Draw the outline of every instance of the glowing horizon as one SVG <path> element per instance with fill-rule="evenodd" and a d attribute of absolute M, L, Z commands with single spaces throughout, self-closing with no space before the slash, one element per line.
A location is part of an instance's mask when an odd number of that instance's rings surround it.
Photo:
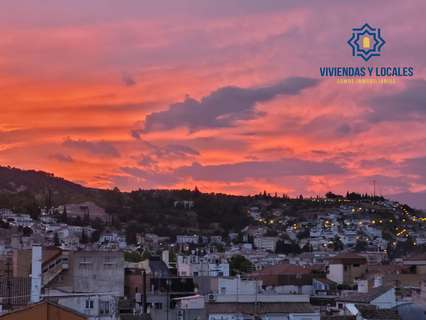
<path fill-rule="evenodd" d="M 118 3 L 112 0 L 74 1 L 45 1 L 43 6 L 33 0 L 24 6 L 5 0 L 0 17 L 1 32 L 0 59 L 2 110 L 0 125 L 0 164 L 46 171 L 86 186 L 126 190 L 160 188 L 198 188 L 203 191 L 239 194 L 255 194 L 266 190 L 271 193 L 313 196 L 331 191 L 343 194 L 349 191 L 372 193 L 372 180 L 377 182 L 377 193 L 410 199 L 410 203 L 426 207 L 426 95 L 425 43 L 426 25 L 423 16 L 426 6 L 425 1 L 358 1 L 349 5 L 336 0 L 311 2 L 236 0 L 223 2 L 186 0 L 181 2 L 128 0 Z M 348 86 L 336 84 L 336 80 L 320 78 L 319 67 L 365 64 L 353 56 L 347 44 L 352 28 L 367 22 L 381 28 L 386 42 L 382 56 L 372 59 L 372 65 L 415 65 L 415 76 L 412 80 L 398 79 L 397 85 Z"/>

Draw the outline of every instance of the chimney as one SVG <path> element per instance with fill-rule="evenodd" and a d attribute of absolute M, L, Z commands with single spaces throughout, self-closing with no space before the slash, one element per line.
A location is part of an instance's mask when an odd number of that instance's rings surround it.
<path fill-rule="evenodd" d="M 358 291 L 360 293 L 368 293 L 368 280 L 357 280 L 356 283 L 357 281 Z"/>
<path fill-rule="evenodd" d="M 375 288 L 383 286 L 383 276 L 381 275 L 376 275 L 374 276 L 374 280 L 373 287 Z"/>
<path fill-rule="evenodd" d="M 39 302 L 41 298 L 42 276 L 42 249 L 41 245 L 32 245 L 32 266 L 31 271 L 32 269 L 31 280 L 31 303 L 35 303 Z"/>

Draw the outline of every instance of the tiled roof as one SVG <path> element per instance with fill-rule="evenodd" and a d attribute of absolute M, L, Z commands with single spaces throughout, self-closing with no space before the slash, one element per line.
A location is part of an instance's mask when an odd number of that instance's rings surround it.
<path fill-rule="evenodd" d="M 34 314 L 39 314 L 46 315 L 46 320 L 48 315 L 52 312 L 58 314 L 55 310 L 62 310 L 70 316 L 66 318 L 79 319 L 87 319 L 86 315 L 83 314 L 68 307 L 55 303 L 45 300 L 43 300 L 37 303 L 30 304 L 21 308 L 0 315 L 0 319 L 10 319 L 8 318 L 15 319 L 23 319 L 28 318 L 28 312 L 34 312 Z M 21 318 L 18 314 L 22 314 Z M 65 318 L 67 316 L 61 315 Z M 42 317 L 38 319 L 45 319 Z M 49 313 L 49 308 L 51 310 Z"/>
<path fill-rule="evenodd" d="M 351 252 L 346 252 L 337 255 L 331 258 L 330 259 L 330 263 L 352 264 L 358 263 L 359 264 L 363 264 L 367 263 L 367 259 L 364 257 L 358 254 Z"/>
<path fill-rule="evenodd" d="M 404 262 L 409 261 L 413 261 L 426 260 L 426 253 L 420 253 L 413 255 L 404 259 Z"/>
<path fill-rule="evenodd" d="M 138 315 L 130 314 L 121 314 L 120 316 L 120 320 L 150 320 L 152 319 L 150 314 L 142 314 Z"/>
<path fill-rule="evenodd" d="M 263 269 L 259 271 L 250 274 L 250 276 L 272 275 L 289 275 L 306 274 L 310 274 L 312 270 L 297 265 L 285 263 L 281 263 L 283 264 L 279 264 L 271 266 L 266 267 Z"/>
<path fill-rule="evenodd" d="M 378 297 L 382 295 L 388 291 L 392 289 L 392 286 L 380 286 L 382 287 L 373 288 L 368 291 L 370 292 L 364 293 L 357 292 L 351 293 L 345 297 L 339 297 L 335 299 L 338 301 L 346 302 L 363 303 L 369 303 Z"/>
<path fill-rule="evenodd" d="M 371 306 L 367 306 L 357 305 L 356 307 L 360 312 L 363 318 L 367 320 L 399 320 L 401 319 L 397 312 L 397 311 L 389 309 L 379 309 Z"/>
<path fill-rule="evenodd" d="M 152 273 L 160 275 L 165 276 L 169 275 L 169 270 L 167 266 L 163 261 L 156 257 L 151 257 L 149 260 L 149 266 L 151 270 Z"/>
<path fill-rule="evenodd" d="M 210 314 L 228 314 L 235 313 L 249 314 L 286 313 L 314 313 L 315 311 L 312 306 L 308 303 L 295 303 L 258 303 L 257 304 L 251 303 L 210 303 L 206 305 L 207 313 Z"/>
<path fill-rule="evenodd" d="M 324 283 L 322 284 L 327 284 L 331 286 L 337 286 L 337 283 L 327 278 L 313 278 L 319 282 Z"/>

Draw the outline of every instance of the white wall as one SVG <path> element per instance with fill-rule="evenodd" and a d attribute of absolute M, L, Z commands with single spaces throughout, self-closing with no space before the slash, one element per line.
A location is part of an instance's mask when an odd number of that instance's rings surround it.
<path fill-rule="evenodd" d="M 179 307 L 182 309 L 204 309 L 205 307 L 205 300 L 204 296 L 200 296 L 200 297 L 193 298 L 183 299 L 179 301 Z"/>
<path fill-rule="evenodd" d="M 307 314 L 290 314 L 288 319 L 291 320 L 320 320 L 320 314 L 318 313 L 309 313 Z"/>
<path fill-rule="evenodd" d="M 221 295 L 225 294 L 226 295 L 255 295 L 258 290 L 261 286 L 261 282 L 258 280 L 256 285 L 256 280 L 242 280 L 237 277 L 235 278 L 218 278 L 218 294 Z"/>
<path fill-rule="evenodd" d="M 341 264 L 330 264 L 329 267 L 329 271 L 327 275 L 327 278 L 339 284 L 343 284 L 344 280 L 344 266 Z"/>
<path fill-rule="evenodd" d="M 115 310 L 115 300 L 113 296 L 72 296 L 68 297 L 63 297 L 59 298 L 58 303 L 62 305 L 78 312 L 84 314 L 90 318 L 88 319 L 94 319 L 111 320 L 115 319 L 114 314 Z M 109 314 L 100 314 L 99 301 L 109 301 Z M 86 301 L 89 299 L 93 301 L 93 308 L 86 308 Z"/>
<path fill-rule="evenodd" d="M 274 289 L 274 291 L 278 293 L 289 294 L 308 294 L 308 295 L 312 294 L 313 290 L 313 286 L 311 285 L 304 285 L 300 286 L 290 285 L 285 285 L 283 286 L 276 286 Z"/>
<path fill-rule="evenodd" d="M 209 320 L 242 320 L 245 318 L 241 315 L 233 314 L 210 314 L 209 316 Z"/>
<path fill-rule="evenodd" d="M 386 309 L 395 307 L 396 305 L 395 289 L 393 288 L 392 287 L 389 291 L 375 299 L 370 303 L 381 309 Z"/>

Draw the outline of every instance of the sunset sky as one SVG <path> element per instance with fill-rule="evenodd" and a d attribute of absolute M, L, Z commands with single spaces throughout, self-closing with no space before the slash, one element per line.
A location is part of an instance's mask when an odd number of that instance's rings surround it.
<path fill-rule="evenodd" d="M 143 188 L 197 188 L 206 192 L 215 191 L 236 194 L 252 194 L 264 191 L 311 196 L 331 191 L 342 193 L 347 191 L 372 192 L 372 181 L 376 181 L 378 193 L 409 201 L 413 205 L 426 209 L 426 0 L 345 1 L 223 0 L 72 0 L 3 0 L 0 12 L 0 85 L 1 103 L 0 126 L 0 164 L 52 172 L 56 175 L 92 187 L 119 187 L 122 191 Z M 335 79 L 320 78 L 319 68 L 325 66 L 389 66 L 414 66 L 416 75 L 410 79 L 397 79 L 397 85 L 338 85 Z M 359 27 L 366 23 L 381 28 L 386 43 L 381 57 L 375 57 L 367 63 L 353 55 L 347 43 L 353 27 Z"/>

